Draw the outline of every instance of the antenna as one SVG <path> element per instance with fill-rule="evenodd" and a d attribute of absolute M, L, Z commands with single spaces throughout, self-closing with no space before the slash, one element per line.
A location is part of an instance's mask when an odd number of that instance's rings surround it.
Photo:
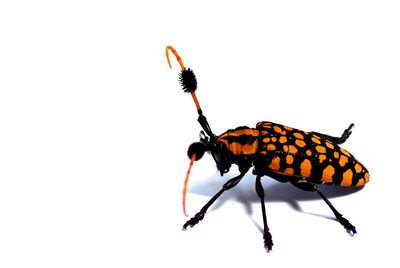
<path fill-rule="evenodd" d="M 199 115 L 198 120 L 204 131 L 209 135 L 211 139 L 216 139 L 216 137 L 211 130 L 206 118 L 203 114 L 195 92 L 197 88 L 197 82 L 196 77 L 194 73 L 190 68 L 186 69 L 181 58 L 176 50 L 171 46 L 166 46 L 166 55 L 168 63 L 170 68 L 172 68 L 170 61 L 169 54 L 170 50 L 175 56 L 182 70 L 179 76 L 179 80 L 183 90 L 187 93 L 190 93 L 192 97 Z"/>
<path fill-rule="evenodd" d="M 193 164 L 196 159 L 196 154 L 193 154 L 191 158 L 191 159 L 188 171 L 187 172 L 184 183 L 183 194 L 182 204 L 183 206 L 183 212 L 186 217 L 188 217 L 188 215 L 186 211 L 186 198 L 187 188 L 189 177 Z"/>
<path fill-rule="evenodd" d="M 217 138 L 213 133 L 208 123 L 206 118 L 203 114 L 195 92 L 197 88 L 197 82 L 196 77 L 194 73 L 190 68 L 186 69 L 181 58 L 176 50 L 171 46 L 166 46 L 166 55 L 168 63 L 170 68 L 172 68 L 170 61 L 169 54 L 170 50 L 175 56 L 182 70 L 179 75 L 179 80 L 183 90 L 187 93 L 190 93 L 192 97 L 199 115 L 198 121 L 203 129 L 210 137 L 210 142 L 215 142 Z M 203 155 L 205 151 L 209 150 L 208 146 L 209 142 L 208 138 L 204 137 L 205 138 L 201 138 L 201 142 L 196 142 L 189 146 L 188 154 L 190 161 L 189 168 L 186 175 L 184 184 L 183 193 L 183 197 L 182 201 L 184 216 L 189 216 L 186 212 L 186 199 L 187 187 L 190 174 L 194 161 L 199 160 Z"/>

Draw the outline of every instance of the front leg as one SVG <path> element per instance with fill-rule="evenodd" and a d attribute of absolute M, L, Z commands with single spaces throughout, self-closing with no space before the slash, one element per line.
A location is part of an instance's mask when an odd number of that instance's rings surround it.
<path fill-rule="evenodd" d="M 188 226 L 192 227 L 198 223 L 203 219 L 205 214 L 208 209 L 220 196 L 223 192 L 232 188 L 237 185 L 244 176 L 246 174 L 247 170 L 246 170 L 236 177 L 233 178 L 227 181 L 223 186 L 221 190 L 206 203 L 198 213 L 196 213 L 194 217 L 193 217 L 189 220 L 183 225 L 183 231 L 184 229 L 185 231 Z"/>

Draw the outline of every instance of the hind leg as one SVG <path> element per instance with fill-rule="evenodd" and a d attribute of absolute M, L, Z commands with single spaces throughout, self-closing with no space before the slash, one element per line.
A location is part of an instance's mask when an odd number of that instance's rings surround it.
<path fill-rule="evenodd" d="M 352 122 L 349 127 L 347 129 L 346 128 L 341 136 L 342 137 L 334 137 L 329 135 L 323 134 L 316 132 L 310 132 L 308 133 L 313 134 L 329 141 L 336 144 L 340 144 L 344 143 L 351 134 L 352 133 L 351 129 L 355 126 L 354 125 Z"/>
<path fill-rule="evenodd" d="M 343 217 L 341 213 L 339 213 L 336 209 L 320 190 L 318 188 L 316 185 L 306 182 L 295 181 L 291 181 L 292 184 L 298 188 L 305 191 L 316 192 L 320 195 L 320 196 L 325 202 L 327 204 L 334 214 L 336 218 L 351 235 L 353 235 L 357 233 L 355 228 L 347 219 Z"/>

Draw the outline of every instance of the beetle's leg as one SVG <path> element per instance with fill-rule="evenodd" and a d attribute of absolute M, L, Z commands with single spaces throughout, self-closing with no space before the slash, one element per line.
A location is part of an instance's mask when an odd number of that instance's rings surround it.
<path fill-rule="evenodd" d="M 264 198 L 265 196 L 263 187 L 261 183 L 261 175 L 257 175 L 256 180 L 255 188 L 258 196 L 259 196 L 261 202 L 262 214 L 263 218 L 264 232 L 263 236 L 264 240 L 264 245 L 265 247 L 269 252 L 272 248 L 273 244 L 272 237 L 269 231 L 269 226 L 268 228 L 267 221 L 265 207 L 265 202 Z"/>
<path fill-rule="evenodd" d="M 344 143 L 351 134 L 352 133 L 351 129 L 355 126 L 354 125 L 352 122 L 349 127 L 347 129 L 346 128 L 341 136 L 342 137 L 334 137 L 329 135 L 323 134 L 316 132 L 310 132 L 310 134 L 313 134 L 318 136 L 331 142 L 336 144 L 340 144 Z"/>
<path fill-rule="evenodd" d="M 222 189 L 207 202 L 195 216 L 186 222 L 183 226 L 184 231 L 188 226 L 194 227 L 193 226 L 203 219 L 205 214 L 208 209 L 220 196 L 223 192 L 232 188 L 237 185 L 244 176 L 245 175 L 247 171 L 243 172 L 239 175 L 229 180 L 223 185 Z"/>
<path fill-rule="evenodd" d="M 307 191 L 317 192 L 330 208 L 334 214 L 336 218 L 344 227 L 351 235 L 357 234 L 356 229 L 347 219 L 343 217 L 341 213 L 339 213 L 331 203 L 322 193 L 315 184 L 307 183 L 308 182 L 291 181 L 292 184 L 298 188 L 302 190 Z"/>

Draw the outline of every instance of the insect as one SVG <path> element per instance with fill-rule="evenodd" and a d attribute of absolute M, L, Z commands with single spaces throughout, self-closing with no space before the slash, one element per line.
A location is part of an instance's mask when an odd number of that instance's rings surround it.
<path fill-rule="evenodd" d="M 197 109 L 199 122 L 203 130 L 200 134 L 200 142 L 196 142 L 190 145 L 187 152 L 190 160 L 190 164 L 185 180 L 183 194 L 183 213 L 188 216 L 185 209 L 188 178 L 194 161 L 201 159 L 205 152 L 210 152 L 216 163 L 217 168 L 221 175 L 226 174 L 234 163 L 238 166 L 240 174 L 226 182 L 220 191 L 215 194 L 194 216 L 183 225 L 183 229 L 198 224 L 204 217 L 209 207 L 226 191 L 236 186 L 250 169 L 256 177 L 255 184 L 255 190 L 260 200 L 263 220 L 263 232 L 264 246 L 269 252 L 272 248 L 273 242 L 272 237 L 268 226 L 264 200 L 264 190 L 260 180 L 264 176 L 268 176 L 282 182 L 289 182 L 303 191 L 315 192 L 322 198 L 332 211 L 339 222 L 353 236 L 356 232 L 356 228 L 344 217 L 335 208 L 320 190 L 317 185 L 323 183 L 351 187 L 361 187 L 369 181 L 369 174 L 366 168 L 350 153 L 337 145 L 344 143 L 352 132 L 353 124 L 346 128 L 340 138 L 316 132 L 307 132 L 279 124 L 263 121 L 258 123 L 254 129 L 244 126 L 229 130 L 218 136 L 213 133 L 203 113 L 196 96 L 197 82 L 194 72 L 189 68 L 185 68 L 181 58 L 173 47 L 167 45 L 166 50 L 167 61 L 170 67 L 169 50 L 175 55 L 182 69 L 179 76 L 180 83 L 184 91 L 191 94 Z"/>

